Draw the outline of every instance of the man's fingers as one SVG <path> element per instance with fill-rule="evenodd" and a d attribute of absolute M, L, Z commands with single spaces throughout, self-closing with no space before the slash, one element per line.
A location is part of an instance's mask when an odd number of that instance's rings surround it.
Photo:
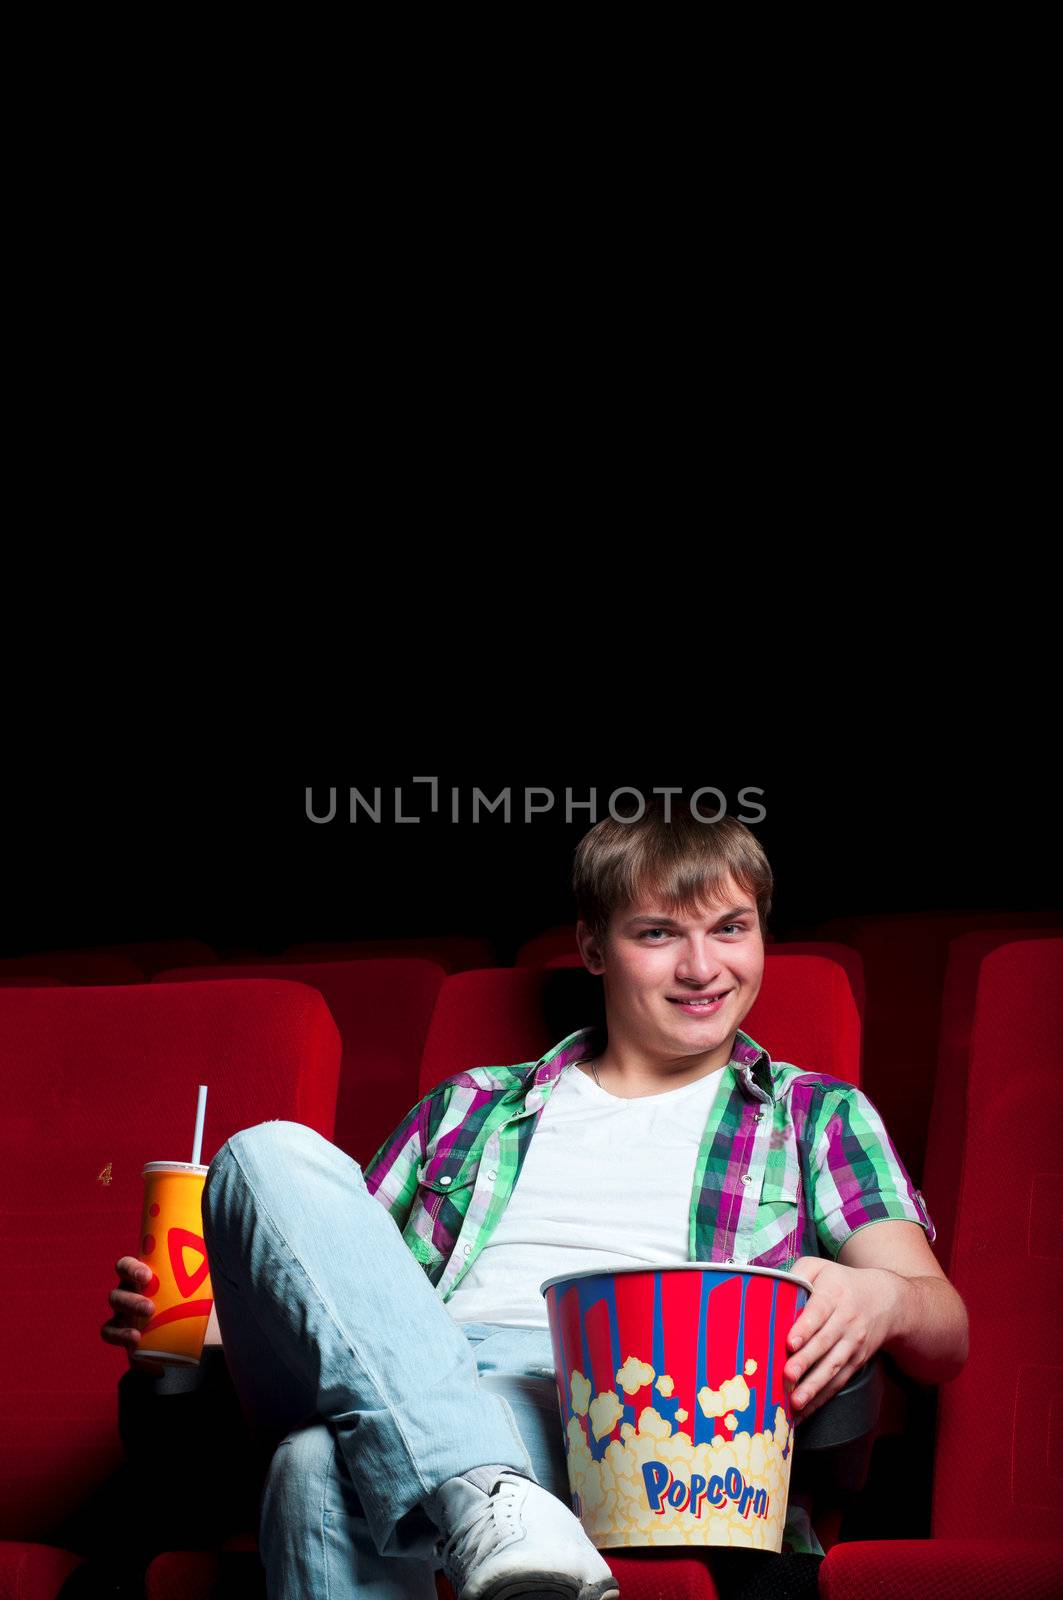
<path fill-rule="evenodd" d="M 796 1384 L 812 1370 L 818 1361 L 834 1348 L 838 1341 L 841 1329 L 840 1322 L 832 1310 L 818 1329 L 785 1363 L 784 1378 Z"/>
<path fill-rule="evenodd" d="M 138 1328 L 116 1321 L 112 1321 L 103 1325 L 101 1329 L 101 1338 L 106 1342 L 126 1348 L 134 1347 L 140 1340 L 141 1334 Z"/>
<path fill-rule="evenodd" d="M 823 1383 L 822 1387 L 817 1387 L 817 1374 L 814 1372 L 796 1388 L 791 1397 L 792 1402 L 800 1411 L 799 1420 L 804 1420 L 836 1393 L 846 1384 L 855 1370 L 855 1362 L 848 1358 L 833 1376 Z"/>
<path fill-rule="evenodd" d="M 146 1264 L 131 1256 L 126 1256 L 116 1261 L 116 1270 L 120 1276 L 129 1280 L 134 1283 L 140 1283 L 148 1281 L 151 1276 L 151 1270 Z"/>
<path fill-rule="evenodd" d="M 117 1312 L 137 1316 L 154 1316 L 155 1308 L 154 1302 L 150 1299 L 132 1292 L 119 1289 L 115 1289 L 110 1292 L 109 1302 Z"/>

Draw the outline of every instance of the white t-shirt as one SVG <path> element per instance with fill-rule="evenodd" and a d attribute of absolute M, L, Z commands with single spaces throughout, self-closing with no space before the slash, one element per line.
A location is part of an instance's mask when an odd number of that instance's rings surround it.
<path fill-rule="evenodd" d="M 546 1302 L 538 1286 L 552 1276 L 592 1269 L 689 1262 L 689 1219 L 694 1171 L 702 1134 L 725 1067 L 674 1090 L 634 1099 L 619 1098 L 598 1085 L 574 1063 L 561 1074 L 541 1112 L 512 1195 L 492 1235 L 446 1304 L 455 1321 L 547 1328 Z"/>

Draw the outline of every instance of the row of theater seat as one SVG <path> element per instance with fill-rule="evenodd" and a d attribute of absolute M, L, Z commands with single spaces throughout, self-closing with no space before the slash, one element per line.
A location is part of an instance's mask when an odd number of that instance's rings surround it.
<path fill-rule="evenodd" d="M 42 1551 L 70 1511 L 121 1456 L 114 1425 L 116 1357 L 97 1338 L 115 1257 L 136 1248 L 141 1162 L 189 1153 L 173 1146 L 175 1127 L 190 1137 L 196 1083 L 212 1085 L 204 1160 L 236 1129 L 272 1117 L 289 1117 L 316 1127 L 363 1163 L 419 1093 L 468 1064 L 531 1059 L 592 1016 L 600 986 L 561 949 L 539 964 L 448 973 L 430 961 L 289 959 L 283 970 L 230 965 L 156 972 L 151 985 L 11 986 L 0 998 L 0 1049 L 8 1070 L 9 1116 L 3 1127 L 4 1273 L 17 1314 L 6 1328 L 0 1497 L 0 1574 L 6 1558 L 43 1575 L 26 1540 Z M 974 1479 L 974 1504 L 988 1496 L 992 1464 L 1014 1463 L 1016 1449 L 1043 1450 L 1049 1481 L 1055 1456 L 1053 1380 L 1061 1361 L 1058 1333 L 1042 1327 L 1032 1368 L 1048 1383 L 1038 1410 L 1014 1315 L 1023 1296 L 1049 1289 L 1059 1313 L 1059 1253 L 1051 1240 L 1059 1159 L 1044 1141 L 1059 1099 L 1058 1049 L 1061 940 L 1036 929 L 1032 940 L 1005 928 L 961 936 L 963 981 L 946 968 L 949 1027 L 942 1030 L 923 1189 L 938 1231 L 938 1255 L 972 1311 L 972 1360 L 965 1374 L 942 1392 L 932 1548 L 891 1541 L 887 1558 L 910 1562 L 914 1594 L 925 1562 L 965 1561 L 963 1541 L 996 1532 L 1009 1538 L 1037 1537 L 1038 1490 L 1012 1497 L 1009 1517 L 973 1515 L 955 1481 Z M 776 1056 L 861 1083 L 862 974 L 851 945 L 833 950 L 808 940 L 803 947 L 770 945 L 762 995 L 743 1025 Z M 883 1555 L 874 1547 L 828 1539 L 822 1592 L 854 1595 Z M 1015 1358 L 990 1417 L 978 1416 L 979 1390 L 968 1376 L 978 1353 L 977 1326 L 993 1327 L 994 1350 Z M 1018 1126 L 1030 1170 L 1007 1176 L 1007 1206 L 993 1177 L 993 1137 Z M 43 1324 L 34 1314 L 43 1260 L 62 1289 L 63 1315 Z M 633 1561 L 621 1584 L 635 1598 L 653 1563 Z M 986 1265 L 1010 1278 L 993 1318 Z M 985 1434 L 989 1457 L 974 1450 L 976 1421 Z M 984 1543 L 970 1546 L 979 1561 L 999 1559 Z M 971 1225 L 991 1196 L 997 1211 Z M 1053 1552 L 1039 1545 L 1030 1573 Z M 367 1101 L 374 1108 L 375 1126 L 358 1113 Z M 977 1316 L 964 1275 L 980 1297 Z M 1046 1281 L 1030 1282 L 1041 1260 Z M 1045 1216 L 1043 1237 L 1029 1219 Z M 1028 1232 L 1013 1239 L 1016 1216 Z M 1027 1559 L 1009 1542 L 1005 1556 Z"/>
<path fill-rule="evenodd" d="M 1063 915 L 1056 913 L 989 910 L 843 917 L 791 932 L 784 941 L 769 936 L 769 953 L 824 952 L 845 966 L 863 1025 L 859 1082 L 881 1111 L 912 1178 L 920 1186 L 931 1132 L 931 1107 L 941 1051 L 963 1059 L 972 992 L 981 958 L 1006 934 L 1010 939 L 1049 936 L 1063 929 Z M 252 951 L 218 953 L 202 941 L 191 939 L 146 942 L 88 950 L 44 952 L 0 961 L 0 986 L 53 982 L 79 984 L 137 983 L 165 974 L 230 970 L 248 976 L 282 966 L 315 967 L 322 963 L 399 958 L 428 960 L 448 974 L 499 967 L 495 948 L 488 939 L 453 936 L 402 939 L 305 942 L 268 956 Z M 581 964 L 573 924 L 562 924 L 529 938 L 518 950 L 513 964 L 518 969 Z M 378 1076 L 397 1087 L 394 1095 L 382 1093 L 376 1125 L 384 1136 L 386 1118 L 406 1109 L 397 1103 L 401 1075 L 387 1070 Z"/>

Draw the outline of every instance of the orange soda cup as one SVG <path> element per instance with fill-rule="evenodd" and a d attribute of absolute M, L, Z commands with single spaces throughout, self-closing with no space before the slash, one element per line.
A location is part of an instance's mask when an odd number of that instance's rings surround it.
<path fill-rule="evenodd" d="M 153 1271 L 153 1277 L 140 1291 L 155 1302 L 155 1315 L 141 1328 L 139 1341 L 131 1359 L 168 1365 L 198 1366 L 214 1298 L 202 1228 L 202 1193 L 208 1167 L 197 1162 L 157 1161 L 143 1166 L 145 1185 L 139 1256 Z"/>

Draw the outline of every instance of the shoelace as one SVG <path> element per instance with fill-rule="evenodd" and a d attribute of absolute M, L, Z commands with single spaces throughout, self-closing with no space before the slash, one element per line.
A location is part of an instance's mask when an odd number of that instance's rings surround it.
<path fill-rule="evenodd" d="M 445 1541 L 440 1540 L 437 1548 L 442 1554 L 446 1576 L 453 1583 L 455 1575 L 462 1581 L 471 1568 L 506 1543 L 516 1529 L 514 1498 L 517 1493 L 517 1485 L 503 1478 L 499 1482 L 497 1490 L 472 1509 L 469 1521 Z"/>

